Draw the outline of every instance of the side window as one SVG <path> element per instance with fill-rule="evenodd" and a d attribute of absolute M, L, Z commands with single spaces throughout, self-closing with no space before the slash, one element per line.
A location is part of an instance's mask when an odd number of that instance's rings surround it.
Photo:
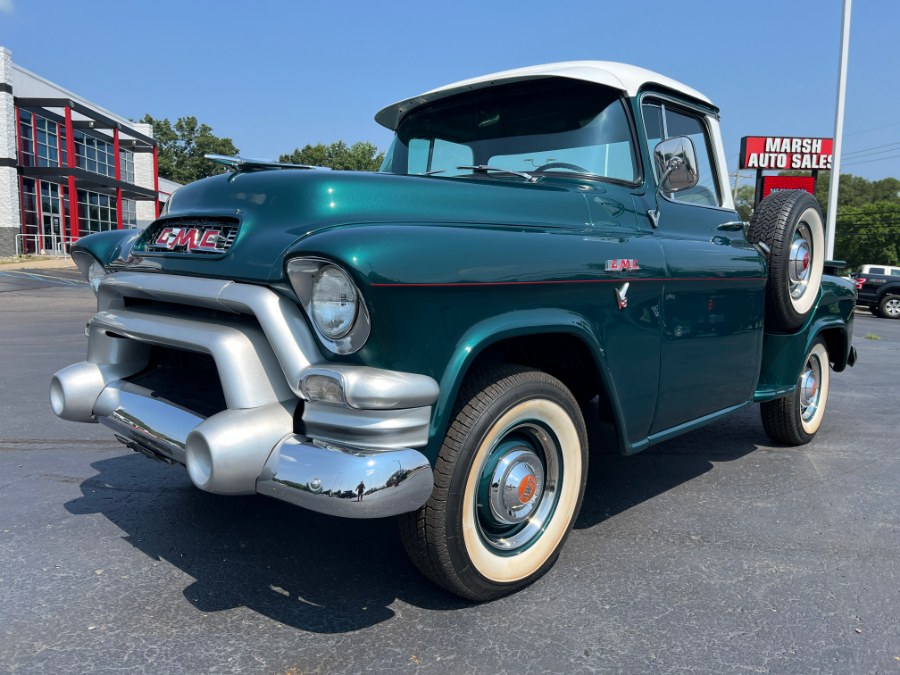
<path fill-rule="evenodd" d="M 900 277 L 900 269 L 892 269 L 891 272 L 891 276 L 895 276 Z"/>
<path fill-rule="evenodd" d="M 644 124 L 651 154 L 658 141 L 677 136 L 687 136 L 692 140 L 697 157 L 699 180 L 696 187 L 670 195 L 675 201 L 713 206 L 717 206 L 721 203 L 717 178 L 714 169 L 712 147 L 707 128 L 700 115 L 674 109 L 663 103 L 650 102 L 643 105 Z"/>
<path fill-rule="evenodd" d="M 648 144 L 652 160 L 652 153 L 657 144 L 665 138 L 662 115 L 662 109 L 659 104 L 649 103 L 645 103 L 642 107 L 643 111 L 644 123 Z"/>

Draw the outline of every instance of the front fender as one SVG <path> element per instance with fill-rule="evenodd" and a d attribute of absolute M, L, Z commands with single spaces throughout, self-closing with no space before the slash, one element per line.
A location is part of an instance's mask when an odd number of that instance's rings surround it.
<path fill-rule="evenodd" d="M 593 358 L 610 401 L 617 423 L 621 421 L 621 408 L 614 387 L 610 386 L 611 379 L 607 365 L 605 352 L 590 329 L 590 324 L 585 317 L 575 312 L 563 309 L 542 308 L 508 312 L 487 318 L 473 325 L 462 335 L 453 348 L 449 359 L 440 379 L 440 394 L 434 408 L 430 433 L 429 454 L 435 458 L 451 420 L 454 404 L 460 388 L 474 361 L 488 348 L 511 338 L 536 335 L 557 334 L 571 335 L 585 344 Z"/>
<path fill-rule="evenodd" d="M 140 233 L 138 229 L 128 229 L 124 230 L 115 230 L 93 233 L 79 238 L 71 247 L 71 253 L 86 253 L 97 259 L 102 265 L 107 266 L 114 260 L 127 255 Z"/>

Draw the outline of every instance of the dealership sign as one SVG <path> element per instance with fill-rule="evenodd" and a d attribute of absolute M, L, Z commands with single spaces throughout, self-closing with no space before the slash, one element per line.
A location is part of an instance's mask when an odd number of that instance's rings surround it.
<path fill-rule="evenodd" d="M 768 197 L 771 193 L 783 190 L 803 190 L 815 195 L 816 180 L 811 176 L 767 176 L 762 177 L 762 199 Z"/>
<path fill-rule="evenodd" d="M 748 136 L 741 139 L 740 169 L 773 170 L 831 170 L 833 155 L 833 138 L 785 137 L 766 137 Z"/>

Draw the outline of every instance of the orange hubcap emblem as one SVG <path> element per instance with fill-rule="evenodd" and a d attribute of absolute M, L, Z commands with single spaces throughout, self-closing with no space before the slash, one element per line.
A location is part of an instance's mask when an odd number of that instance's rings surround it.
<path fill-rule="evenodd" d="M 518 495 L 520 503 L 525 504 L 534 496 L 537 486 L 535 477 L 532 475 L 527 475 L 520 483 L 518 487 Z"/>

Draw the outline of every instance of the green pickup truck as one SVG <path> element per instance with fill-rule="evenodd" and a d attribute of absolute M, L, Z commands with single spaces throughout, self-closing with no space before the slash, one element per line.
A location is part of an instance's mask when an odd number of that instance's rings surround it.
<path fill-rule="evenodd" d="M 809 443 L 822 425 L 832 372 L 852 364 L 853 283 L 826 274 L 821 210 L 810 194 L 780 191 L 762 203 L 747 226 L 739 220 L 728 185 L 718 110 L 704 95 L 665 76 L 624 64 L 590 61 L 544 65 L 497 73 L 445 86 L 388 106 L 375 119 L 396 133 L 380 173 L 356 173 L 223 157 L 231 171 L 179 188 L 160 217 L 143 231 L 110 231 L 83 237 L 72 255 L 97 294 L 98 311 L 87 325 L 87 359 L 57 372 L 50 385 L 51 408 L 65 420 L 103 423 L 128 447 L 165 462 L 184 465 L 197 488 L 224 495 L 263 494 L 323 513 L 352 518 L 398 517 L 405 546 L 419 570 L 446 589 L 471 600 L 489 600 L 522 588 L 552 567 L 580 509 L 587 475 L 588 445 L 583 414 L 600 414 L 616 425 L 620 452 L 628 455 L 759 402 L 765 432 L 779 443 Z"/>

